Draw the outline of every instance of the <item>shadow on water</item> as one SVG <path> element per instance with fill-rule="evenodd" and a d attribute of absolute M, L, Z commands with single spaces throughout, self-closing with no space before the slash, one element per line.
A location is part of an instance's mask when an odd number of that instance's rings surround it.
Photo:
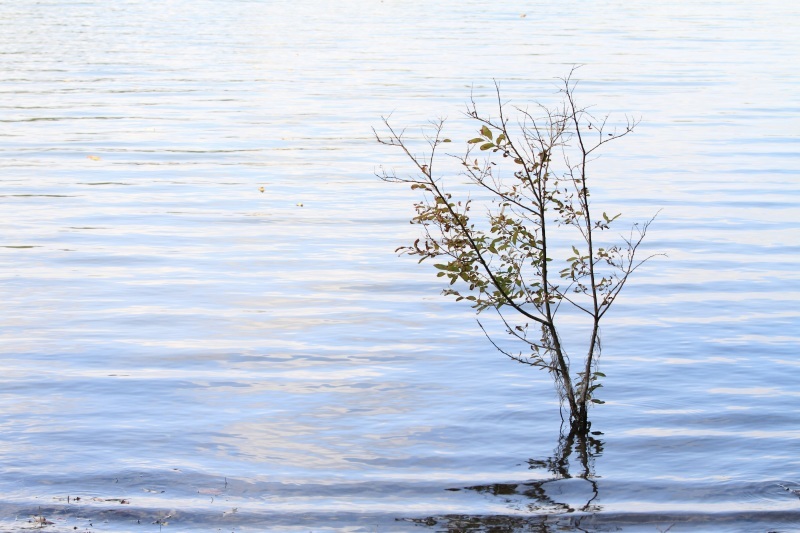
<path fill-rule="evenodd" d="M 584 432 L 572 431 L 560 433 L 557 444 L 552 454 L 548 457 L 527 459 L 528 469 L 546 473 L 546 478 L 523 483 L 496 483 L 448 489 L 452 491 L 472 491 L 496 499 L 509 509 L 507 514 L 480 515 L 446 515 L 409 520 L 417 524 L 431 527 L 438 531 L 484 531 L 491 532 L 514 531 L 548 532 L 555 531 L 592 531 L 581 527 L 582 520 L 594 513 L 600 512 L 602 508 L 596 501 L 599 495 L 594 468 L 595 458 L 602 455 L 603 443 L 598 437 L 600 432 L 590 432 L 590 427 Z"/>

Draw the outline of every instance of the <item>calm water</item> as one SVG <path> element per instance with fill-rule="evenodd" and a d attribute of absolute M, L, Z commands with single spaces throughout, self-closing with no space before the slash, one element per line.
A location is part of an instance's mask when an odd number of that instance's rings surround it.
<path fill-rule="evenodd" d="M 213 0 L 119 1 L 0 1 L 0 357 L 0 531 L 45 525 L 52 531 L 378 531 L 487 529 L 545 531 L 800 531 L 800 326 L 800 134 L 799 11 L 784 1 L 600 2 L 354 1 L 350 2 Z M 578 99 L 599 113 L 643 118 L 636 134 L 611 147 L 596 165 L 595 201 L 636 221 L 663 208 L 647 248 L 668 253 L 638 274 L 604 327 L 604 404 L 591 415 L 598 434 L 590 479 L 579 479 L 582 465 L 575 459 L 557 476 L 540 463 L 560 456 L 558 407 L 548 377 L 502 358 L 483 338 L 468 307 L 443 299 L 435 273 L 392 251 L 413 239 L 410 190 L 377 181 L 372 172 L 381 164 L 404 170 L 401 156 L 374 143 L 371 130 L 388 112 L 413 135 L 428 118 L 447 114 L 455 131 L 464 126 L 460 112 L 472 89 L 479 103 L 490 104 L 493 77 L 512 103 L 552 102 L 555 80 L 580 63 Z M 53 525 L 29 522 L 42 515 Z"/>

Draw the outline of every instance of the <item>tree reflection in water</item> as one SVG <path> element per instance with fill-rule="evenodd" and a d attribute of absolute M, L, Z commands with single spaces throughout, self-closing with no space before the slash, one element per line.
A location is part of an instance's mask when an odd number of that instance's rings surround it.
<path fill-rule="evenodd" d="M 557 445 L 552 455 L 543 459 L 528 459 L 529 469 L 549 472 L 550 476 L 545 479 L 523 483 L 500 483 L 448 489 L 452 491 L 468 490 L 499 498 L 508 506 L 510 513 L 501 515 L 448 515 L 410 520 L 418 524 L 433 527 L 438 531 L 456 532 L 461 531 L 485 531 L 490 532 L 523 531 L 547 533 L 554 531 L 590 531 L 581 527 L 582 518 L 601 510 L 601 506 L 595 502 L 599 494 L 594 472 L 594 459 L 602 454 L 604 444 L 597 437 L 601 432 L 590 432 L 590 426 L 586 432 L 561 432 Z M 554 486 L 555 482 L 572 479 L 583 482 L 583 487 L 572 487 L 565 496 L 572 500 L 578 499 L 579 503 L 569 502 L 558 494 L 559 490 Z"/>

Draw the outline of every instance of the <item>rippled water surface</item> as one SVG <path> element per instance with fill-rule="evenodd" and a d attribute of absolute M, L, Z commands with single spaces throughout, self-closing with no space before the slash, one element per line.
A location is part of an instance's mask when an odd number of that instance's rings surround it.
<path fill-rule="evenodd" d="M 45 1 L 0 2 L 0 383 L 0 531 L 44 526 L 54 531 L 362 531 L 447 530 L 614 531 L 800 531 L 800 136 L 799 12 L 788 2 L 700 1 L 665 4 L 654 2 L 296 1 L 197 0 Z M 570 443 L 560 439 L 558 406 L 548 376 L 514 363 L 495 352 L 476 326 L 470 308 L 442 298 L 435 272 L 393 252 L 418 236 L 409 219 L 413 192 L 375 179 L 378 165 L 409 171 L 401 155 L 375 143 L 371 130 L 388 113 L 414 137 L 427 119 L 447 115 L 455 131 L 465 126 L 461 112 L 472 91 L 479 105 L 491 106 L 494 78 L 511 103 L 553 102 L 557 81 L 579 63 L 577 97 L 600 115 L 642 117 L 635 134 L 611 146 L 595 164 L 594 201 L 638 221 L 662 209 L 648 241 L 648 251 L 667 253 L 638 272 L 603 328 L 604 405 L 593 411 L 593 475 L 584 480 L 574 455 L 557 476 L 545 464 L 566 456 Z"/>

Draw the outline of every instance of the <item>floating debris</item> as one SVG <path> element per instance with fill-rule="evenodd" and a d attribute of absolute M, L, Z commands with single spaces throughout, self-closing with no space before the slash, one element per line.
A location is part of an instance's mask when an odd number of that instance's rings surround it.
<path fill-rule="evenodd" d="M 172 514 L 168 514 L 164 516 L 160 518 L 151 523 L 161 526 L 165 526 L 169 524 L 168 523 L 167 520 L 171 518 L 173 516 Z"/>
<path fill-rule="evenodd" d="M 130 501 L 126 499 L 120 498 L 106 498 L 94 497 L 90 500 L 96 502 L 116 502 L 122 504 L 130 504 Z M 75 498 L 76 502 L 79 498 Z"/>
<path fill-rule="evenodd" d="M 28 523 L 30 523 L 34 526 L 30 528 L 26 528 L 24 529 L 42 528 L 48 525 L 54 525 L 54 522 L 47 520 L 45 516 L 32 516 Z"/>

